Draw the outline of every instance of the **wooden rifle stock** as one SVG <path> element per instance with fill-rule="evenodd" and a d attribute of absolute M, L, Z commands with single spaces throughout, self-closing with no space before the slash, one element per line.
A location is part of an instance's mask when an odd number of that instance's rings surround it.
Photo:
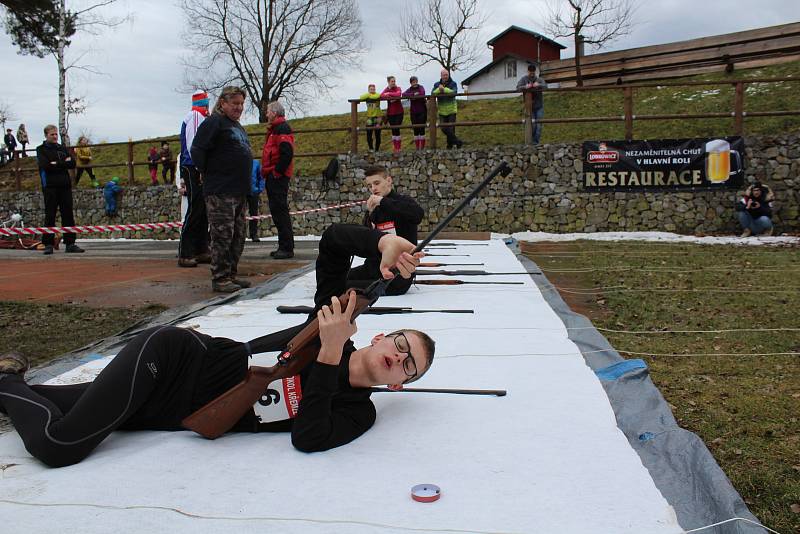
<path fill-rule="evenodd" d="M 253 367 L 249 369 L 243 381 L 182 420 L 182 425 L 210 439 L 216 439 L 234 426 L 263 394 L 270 382 L 298 374 L 303 368 L 316 359 L 320 347 L 318 319 L 314 318 L 286 346 L 283 352 L 279 355 L 277 364 L 271 367 Z M 506 177 L 512 170 L 506 162 L 502 162 L 457 206 L 434 228 L 425 240 L 418 244 L 414 252 L 422 251 L 447 224 L 499 173 Z M 383 296 L 390 281 L 380 278 L 363 291 L 356 291 L 357 301 L 353 315 L 354 319 Z M 339 297 L 343 309 L 347 306 L 349 292 Z M 400 272 L 393 268 L 396 277 Z"/>

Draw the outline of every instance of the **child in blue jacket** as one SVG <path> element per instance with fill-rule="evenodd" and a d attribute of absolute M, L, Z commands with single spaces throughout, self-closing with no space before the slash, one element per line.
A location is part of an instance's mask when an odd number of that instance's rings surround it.
<path fill-rule="evenodd" d="M 117 214 L 117 196 L 123 192 L 123 188 L 118 185 L 119 181 L 119 177 L 113 177 L 110 181 L 106 183 L 103 189 L 103 194 L 105 201 L 105 211 L 107 216 L 112 217 Z"/>

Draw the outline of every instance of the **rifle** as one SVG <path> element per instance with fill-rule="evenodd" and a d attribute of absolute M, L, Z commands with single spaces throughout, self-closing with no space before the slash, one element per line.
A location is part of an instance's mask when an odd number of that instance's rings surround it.
<path fill-rule="evenodd" d="M 410 307 L 383 307 L 373 306 L 363 312 L 364 315 L 373 315 L 415 313 L 474 313 L 474 310 L 466 309 L 413 309 Z M 314 307 L 308 306 L 281 306 L 276 307 L 278 312 L 284 314 L 310 314 L 314 309 Z"/>
<path fill-rule="evenodd" d="M 427 245 L 430 247 L 443 247 L 464 246 L 488 246 L 488 243 L 463 243 L 445 242 L 440 243 L 434 243 Z"/>
<path fill-rule="evenodd" d="M 414 271 L 417 276 L 437 275 L 450 276 L 468 276 L 491 275 L 518 275 L 543 274 L 539 271 L 506 272 L 491 272 L 480 270 L 431 270 L 427 271 L 425 270 L 419 271 Z"/>
<path fill-rule="evenodd" d="M 428 262 L 426 263 L 420 263 L 418 267 L 423 267 L 427 268 L 449 266 L 483 266 L 483 263 L 446 263 Z"/>
<path fill-rule="evenodd" d="M 474 281 L 452 280 L 415 280 L 415 285 L 450 285 L 473 284 L 486 284 L 509 285 L 521 285 L 525 282 L 513 282 L 491 281 L 481 282 L 483 281 Z"/>
<path fill-rule="evenodd" d="M 471 255 L 467 254 L 430 254 L 426 253 L 424 257 L 468 257 Z"/>
<path fill-rule="evenodd" d="M 318 319 L 314 318 L 296 335 L 290 340 L 278 357 L 278 362 L 271 367 L 252 366 L 248 370 L 243 381 L 183 419 L 182 425 L 210 439 L 219 437 L 235 425 L 262 395 L 270 382 L 299 374 L 301 370 L 316 359 L 321 346 Z M 432 230 L 428 237 L 415 248 L 413 253 L 420 252 L 473 199 L 498 174 L 506 176 L 512 171 L 507 162 L 502 162 Z M 375 303 L 384 294 L 391 279 L 378 278 L 363 291 L 356 291 L 356 305 L 353 315 L 354 319 Z M 251 353 L 263 352 L 255 341 L 250 345 Z M 349 297 L 349 292 L 339 297 L 341 303 L 346 307 Z M 395 276 L 399 275 L 399 271 L 393 269 Z"/>

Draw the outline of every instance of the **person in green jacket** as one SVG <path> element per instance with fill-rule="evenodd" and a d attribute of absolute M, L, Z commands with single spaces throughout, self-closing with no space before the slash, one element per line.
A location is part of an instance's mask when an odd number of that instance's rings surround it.
<path fill-rule="evenodd" d="M 380 94 L 376 92 L 376 88 L 375 84 L 369 84 L 367 93 L 362 94 L 359 99 L 367 104 L 367 116 L 366 125 L 368 128 L 375 127 L 380 127 L 382 122 L 382 111 L 380 107 Z M 381 143 L 381 129 L 367 129 L 367 141 L 370 150 L 379 151 Z M 374 144 L 373 141 L 373 133 L 374 135 Z"/>
<path fill-rule="evenodd" d="M 447 139 L 447 148 L 460 148 L 464 143 L 455 135 L 455 126 L 449 126 L 447 124 L 456 122 L 457 108 L 457 104 L 455 96 L 443 97 L 437 99 L 438 116 L 442 131 L 445 135 Z M 457 92 L 457 85 L 455 81 L 450 78 L 448 70 L 443 68 L 440 74 L 441 78 L 433 86 L 432 95 L 455 95 Z"/>

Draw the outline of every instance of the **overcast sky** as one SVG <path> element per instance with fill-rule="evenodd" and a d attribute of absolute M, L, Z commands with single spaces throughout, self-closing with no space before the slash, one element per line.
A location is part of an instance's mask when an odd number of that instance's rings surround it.
<path fill-rule="evenodd" d="M 80 35 L 74 38 L 68 57 L 89 51 L 83 61 L 97 67 L 104 75 L 76 75 L 70 83 L 74 94 L 87 96 L 89 105 L 86 114 L 72 118 L 70 129 L 73 140 L 82 132 L 89 132 L 94 142 L 126 140 L 175 134 L 190 104 L 190 93 L 180 93 L 184 72 L 179 60 L 185 50 L 180 36 L 185 23 L 182 11 L 170 0 L 124 0 L 104 12 L 109 15 L 132 13 L 132 21 L 95 37 Z M 732 2 L 728 0 L 633 0 L 639 4 L 634 31 L 604 50 L 615 50 L 676 41 L 800 21 L 799 0 L 760 0 L 756 2 Z M 386 74 L 395 74 L 404 88 L 411 73 L 402 68 L 402 60 L 389 36 L 397 30 L 397 7 L 400 2 L 413 2 L 418 0 L 359 0 L 364 31 L 369 53 L 361 58 L 361 68 L 343 73 L 328 102 L 323 100 L 304 110 L 305 115 L 343 113 L 349 110 L 347 99 L 359 96 L 370 81 L 383 88 Z M 0 36 L 0 62 L 3 81 L 0 91 L 0 101 L 8 105 L 16 119 L 6 125 L 15 131 L 20 121 L 26 123 L 33 147 L 41 142 L 43 125 L 57 122 L 57 72 L 54 59 L 19 55 L 4 31 Z M 482 0 L 488 19 L 482 30 L 482 41 L 486 41 L 512 24 L 543 33 L 547 0 Z M 429 66 L 414 72 L 428 89 L 438 78 L 438 66 Z M 459 81 L 492 60 L 491 51 L 486 47 L 477 66 L 453 76 Z M 574 49 L 566 39 L 558 40 L 568 48 L 562 52 L 562 58 L 572 57 Z M 88 0 L 68 0 L 67 5 L 85 5 Z M 256 122 L 251 115 L 244 122 Z"/>

